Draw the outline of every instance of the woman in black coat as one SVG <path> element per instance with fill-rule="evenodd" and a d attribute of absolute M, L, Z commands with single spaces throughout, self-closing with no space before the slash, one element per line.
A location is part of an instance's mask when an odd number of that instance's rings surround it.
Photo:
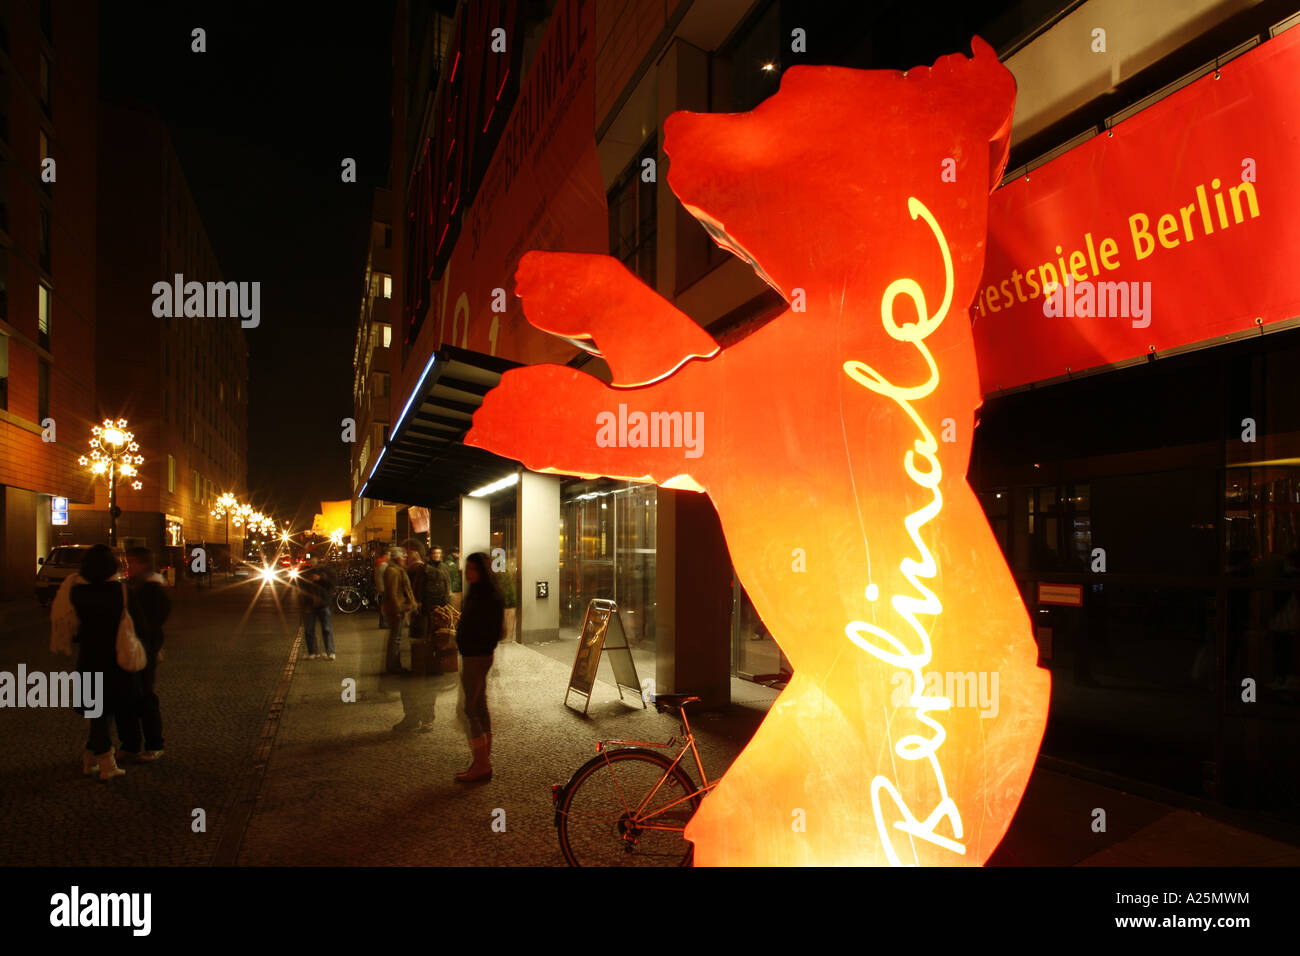
<path fill-rule="evenodd" d="M 490 759 L 491 743 L 491 726 L 486 697 L 486 679 L 493 662 L 495 648 L 502 635 L 504 619 L 504 597 L 489 564 L 488 555 L 477 551 L 466 559 L 465 578 L 467 586 L 461 615 L 457 626 L 456 639 L 462 658 L 461 681 L 473 760 L 471 766 L 454 777 L 459 782 L 470 782 L 490 779 L 492 774 Z"/>
<path fill-rule="evenodd" d="M 91 720 L 89 738 L 83 758 L 83 771 L 88 774 L 98 768 L 99 779 L 105 781 L 125 774 L 116 764 L 111 737 L 111 728 L 116 712 L 132 712 L 136 690 L 135 676 L 118 667 L 116 657 L 116 637 L 124 605 L 134 620 L 139 619 L 139 609 L 123 582 L 112 580 L 118 571 L 117 559 L 111 549 L 104 545 L 96 545 L 88 551 L 81 564 L 80 575 L 86 583 L 74 585 L 70 591 L 70 599 L 78 620 L 78 628 L 74 640 L 79 646 L 77 668 L 82 674 L 82 687 L 94 686 L 95 675 L 102 675 L 102 704 L 97 715 L 84 712 Z"/>

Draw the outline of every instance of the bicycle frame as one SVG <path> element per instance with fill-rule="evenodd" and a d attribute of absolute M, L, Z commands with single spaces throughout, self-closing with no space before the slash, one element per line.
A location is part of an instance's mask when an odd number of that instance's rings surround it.
<path fill-rule="evenodd" d="M 645 829 L 684 832 L 685 826 L 667 826 L 645 822 L 698 795 L 706 794 L 717 786 L 718 781 L 709 782 L 684 708 L 679 711 L 685 736 L 681 748 L 654 786 L 634 810 L 627 806 L 627 800 L 615 775 L 615 783 L 623 800 L 625 809 L 632 813 L 639 826 Z M 647 806 L 681 761 L 689 749 L 692 754 L 702 783 L 693 790 L 643 816 Z M 610 747 L 632 747 L 662 749 L 670 749 L 678 740 L 677 736 L 664 743 L 615 739 L 602 741 L 597 744 L 597 752 L 603 754 Z"/>

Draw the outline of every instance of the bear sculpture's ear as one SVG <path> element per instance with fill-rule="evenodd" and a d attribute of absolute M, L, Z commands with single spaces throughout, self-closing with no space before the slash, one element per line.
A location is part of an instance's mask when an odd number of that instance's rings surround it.
<path fill-rule="evenodd" d="M 979 36 L 972 36 L 971 46 L 973 55 L 968 64 L 972 95 L 969 104 L 978 129 L 983 135 L 987 135 L 990 146 L 989 161 L 989 191 L 993 191 L 1000 183 L 1008 160 L 1016 94 L 1016 83 L 1013 75 L 998 59 L 992 47 Z"/>

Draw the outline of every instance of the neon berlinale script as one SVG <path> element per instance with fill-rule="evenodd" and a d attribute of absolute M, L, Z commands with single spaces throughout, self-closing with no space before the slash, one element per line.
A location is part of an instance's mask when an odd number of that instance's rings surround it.
<path fill-rule="evenodd" d="M 1001 841 L 1022 796 L 1041 741 L 1050 693 L 1023 604 L 979 503 L 965 480 L 980 396 L 968 310 L 982 271 L 989 193 L 1005 167 L 1015 82 L 978 37 L 971 57 L 953 55 L 907 73 L 804 66 L 786 70 L 778 93 L 747 114 L 673 114 L 664 125 L 670 187 L 719 244 L 738 256 L 785 298 L 790 308 L 727 349 L 608 256 L 530 252 L 521 259 L 515 282 L 528 322 L 559 337 L 594 343 L 610 366 L 611 384 L 568 366 L 540 365 L 508 371 L 477 412 L 467 442 L 519 460 L 534 471 L 630 479 L 707 493 L 717 510 L 736 574 L 765 625 L 792 664 L 793 676 L 758 730 L 688 825 L 697 865 L 982 865 Z M 999 688 L 997 706 L 982 713 L 926 688 L 925 671 L 967 675 Z M 909 674 L 912 692 L 903 700 L 893 693 L 899 671 Z"/>

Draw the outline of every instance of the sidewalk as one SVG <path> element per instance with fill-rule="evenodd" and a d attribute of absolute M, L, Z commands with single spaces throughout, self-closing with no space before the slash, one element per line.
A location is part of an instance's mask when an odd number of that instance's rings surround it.
<path fill-rule="evenodd" d="M 8 744 L 0 753 L 0 866 L 206 866 L 229 833 L 228 809 L 250 765 L 250 755 L 267 715 L 269 694 L 287 658 L 292 631 L 267 598 L 253 606 L 249 587 L 198 593 L 193 588 L 170 592 L 174 607 L 166 628 L 166 660 L 157 669 L 166 741 L 164 758 L 148 765 L 126 764 L 126 776 L 105 784 L 80 775 L 79 768 L 87 731 L 85 719 L 68 708 L 17 708 L 0 710 Z M 14 672 L 21 663 L 30 671 L 61 672 L 71 668 L 75 659 L 50 653 L 48 615 L 31 604 L 31 608 L 5 607 L 0 619 L 15 623 L 0 639 L 0 671 Z M 197 830 L 195 811 L 201 809 L 205 828 Z M 15 626 L 22 615 L 31 626 Z"/>
<path fill-rule="evenodd" d="M 1040 759 L 1009 831 L 988 866 L 1099 866 L 1122 867 L 1174 866 L 1300 866 L 1300 847 L 1247 831 L 1209 817 L 1046 768 Z M 1092 832 L 1095 808 L 1106 812 L 1107 833 Z"/>
<path fill-rule="evenodd" d="M 266 776 L 238 858 L 241 865 L 563 865 L 554 830 L 550 790 L 595 753 L 595 741 L 609 736 L 665 741 L 678 730 L 675 718 L 618 698 L 603 661 L 587 719 L 562 706 L 573 652 L 566 646 L 501 645 L 487 686 L 494 730 L 494 779 L 485 785 L 459 786 L 451 778 L 469 762 L 463 726 L 456 716 L 458 677 L 437 677 L 437 715 L 432 733 L 394 733 L 391 728 L 402 716 L 401 693 L 412 679 L 379 675 L 385 637 L 372 614 L 334 617 L 338 656 L 335 662 L 307 661 L 301 644 Z M 1235 828 L 1209 818 L 1048 769 L 1039 762 L 1012 828 L 989 865 L 1015 866 L 1300 865 L 1300 848 Z M 695 713 L 692 722 L 711 779 L 726 769 L 761 722 L 773 692 L 747 683 L 753 693 L 723 713 Z M 350 677 L 357 681 L 357 703 L 341 702 L 341 681 Z M 1092 832 L 1094 808 L 1107 811 L 1107 833 Z"/>
<path fill-rule="evenodd" d="M 34 597 L 25 597 L 0 602 L 0 637 L 29 632 L 36 628 L 48 627 L 48 610 L 42 609 Z"/>
<path fill-rule="evenodd" d="M 621 736 L 665 741 L 679 730 L 675 719 L 631 700 L 621 703 L 613 687 L 598 681 L 587 718 L 562 706 L 570 668 L 520 644 L 501 644 L 487 684 L 494 736 L 494 777 L 489 783 L 470 786 L 454 783 L 453 776 L 470 762 L 464 728 L 456 716 L 459 681 L 455 674 L 433 678 L 438 691 L 434 731 L 427 734 L 391 731 L 403 714 L 400 694 L 414 679 L 380 675 L 386 632 L 377 629 L 375 615 L 334 616 L 338 660 L 308 661 L 300 643 L 291 686 L 263 784 L 237 861 L 242 865 L 564 865 L 554 827 L 550 785 L 563 782 L 594 753 L 598 739 Z M 713 777 L 726 768 L 761 721 L 763 714 L 741 708 L 725 715 L 700 714 L 693 722 L 706 768 Z M 357 681 L 357 703 L 342 703 L 341 682 L 350 677 Z"/>

